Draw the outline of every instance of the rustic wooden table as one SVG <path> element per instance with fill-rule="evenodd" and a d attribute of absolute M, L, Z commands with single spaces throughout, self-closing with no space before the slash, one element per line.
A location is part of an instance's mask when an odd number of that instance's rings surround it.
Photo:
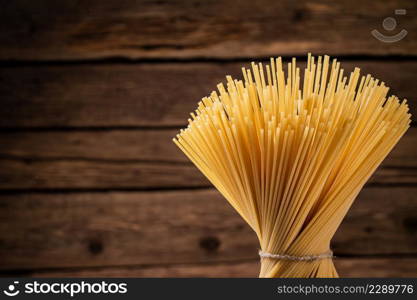
<path fill-rule="evenodd" d="M 237 277 L 258 276 L 257 238 L 211 185 L 174 145 L 171 140 L 201 98 L 209 93 L 227 75 L 240 76 L 240 67 L 255 59 L 264 60 L 270 56 L 299 57 L 303 66 L 306 52 L 340 57 L 346 72 L 356 66 L 382 80 L 400 97 L 408 99 L 416 121 L 417 24 L 415 16 L 417 1 L 265 1 L 80 1 L 17 1 L 3 3 L 0 15 L 0 276 L 104 276 Z M 413 126 L 364 188 L 335 237 L 333 244 L 340 276 L 396 277 L 417 276 L 417 127 Z M 381 22 L 388 16 L 394 17 L 398 24 L 392 35 L 405 28 L 409 35 L 394 44 L 377 41 L 370 33 L 374 28 L 388 35 Z M 407 15 L 395 15 L 395 9 L 407 9 Z"/>

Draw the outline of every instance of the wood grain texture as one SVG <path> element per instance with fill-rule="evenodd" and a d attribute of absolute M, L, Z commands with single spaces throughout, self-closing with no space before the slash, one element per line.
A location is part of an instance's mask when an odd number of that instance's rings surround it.
<path fill-rule="evenodd" d="M 188 158 L 183 154 L 173 142 L 172 138 L 179 133 L 179 129 L 143 129 L 125 130 L 95 130 L 47 131 L 28 131 L 0 132 L 0 157 L 5 158 L 28 159 L 64 159 L 123 162 L 128 160 L 134 162 L 189 162 Z M 399 163 L 406 157 L 411 158 L 407 153 L 409 146 L 414 146 L 417 141 L 417 129 L 411 128 L 405 139 L 404 145 L 398 148 L 400 152 L 395 156 Z M 417 165 L 417 154 L 416 156 L 416 167 Z"/>
<path fill-rule="evenodd" d="M 116 127 L 149 126 L 153 127 L 176 126 L 185 126 L 190 112 L 197 108 L 197 102 L 216 88 L 217 83 L 223 82 L 227 74 L 241 78 L 241 65 L 248 66 L 248 63 L 189 63 L 185 64 L 173 63 L 133 64 L 43 66 L 9 67 L 0 68 L 0 89 L 2 108 L 0 112 L 0 128 L 61 127 Z M 361 67 L 363 74 L 369 73 L 385 82 L 391 88 L 390 93 L 409 100 L 411 111 L 416 119 L 417 111 L 417 85 L 413 82 L 417 71 L 417 61 L 394 61 L 383 60 L 374 62 L 358 61 L 341 62 L 347 73 L 357 66 Z"/>
<path fill-rule="evenodd" d="M 66 131 L 4 132 L 0 133 L 0 166 L 0 189 L 117 189 L 203 187 L 211 186 L 202 174 L 191 164 L 187 158 L 173 143 L 171 139 L 178 130 L 100 130 L 98 131 Z M 414 150 L 417 139 L 417 128 L 411 128 L 405 136 L 388 157 L 370 180 L 370 183 L 387 183 L 392 184 L 417 183 L 416 178 L 417 156 Z"/>
<path fill-rule="evenodd" d="M 210 264 L 183 264 L 164 266 L 138 266 L 122 267 L 88 268 L 72 270 L 38 271 L 23 273 L 24 276 L 43 277 L 130 277 L 174 277 L 178 278 L 189 277 L 228 278 L 226 277 L 257 277 L 259 270 L 259 260 L 252 260 L 254 261 Z M 363 259 L 352 258 L 348 259 L 344 258 L 336 258 L 335 263 L 336 267 L 341 277 L 392 277 L 396 278 L 409 277 L 415 277 L 417 274 L 417 258 L 367 258 Z"/>
<path fill-rule="evenodd" d="M 122 162 L 67 160 L 48 161 L 36 160 L 6 160 L 0 160 L 0 190 L 43 189 L 104 189 L 108 190 L 115 189 L 135 189 L 176 188 L 207 187 L 211 186 L 207 179 L 192 164 L 177 164 L 138 162 Z M 413 180 L 414 170 L 409 174 L 395 170 L 382 170 L 385 174 L 380 174 L 379 181 L 408 181 Z"/>
<path fill-rule="evenodd" d="M 272 56 L 305 56 L 307 52 L 347 57 L 342 65 L 348 73 L 356 66 L 391 86 L 390 92 L 408 100 L 414 123 L 417 119 L 415 75 L 417 71 L 417 23 L 413 17 L 417 9 L 417 2 L 404 0 L 374 1 L 289 0 L 277 1 L 260 0 L 248 1 L 149 0 L 89 1 L 15 0 L 2 3 L 0 11 L 0 146 L 0 276 L 122 277 L 254 277 L 258 275 L 257 241 L 255 235 L 204 177 L 172 143 L 171 139 L 185 123 L 199 100 L 210 93 L 228 74 L 240 78 L 241 61 Z M 405 136 L 363 190 L 333 240 L 337 268 L 343 277 L 417 277 L 417 154 L 415 150 L 417 130 L 414 126 Z M 390 36 L 406 28 L 408 36 L 397 43 L 382 43 L 370 35 L 372 28 Z M 395 17 L 399 25 L 392 33 L 382 29 L 382 20 L 389 16 Z M 407 16 L 394 16 L 394 9 L 407 9 Z"/>
<path fill-rule="evenodd" d="M 197 168 L 189 163 L 178 164 L 124 161 L 126 162 L 70 160 L 38 160 L 26 159 L 22 160 L 8 159 L 0 159 L 0 190 L 42 190 L 46 189 L 89 190 L 103 189 L 107 190 L 116 189 L 154 189 L 159 188 L 164 189 L 173 188 L 212 187 L 210 183 Z M 417 168 L 380 167 L 368 181 L 367 184 L 417 184 Z"/>
<path fill-rule="evenodd" d="M 214 263 L 239 261 L 257 258 L 258 243 L 254 234 L 237 214 L 215 190 L 151 192 L 65 193 L 40 193 L 0 195 L 0 270 L 64 268 L 69 267 L 94 267 L 196 263 Z M 415 198 L 417 187 L 403 187 L 399 188 L 364 188 L 333 240 L 333 249 L 336 255 L 415 255 L 417 247 L 417 202 Z"/>
<path fill-rule="evenodd" d="M 34 131 L 0 132 L 0 158 L 10 158 L 24 160 L 74 160 L 120 162 L 132 162 L 186 163 L 190 161 L 177 147 L 171 140 L 180 131 L 176 129 L 148 129 L 146 130 L 109 130 L 55 131 Z M 417 143 L 417 127 L 411 127 L 384 161 L 382 166 L 389 167 L 417 167 L 417 154 L 415 150 Z"/>
<path fill-rule="evenodd" d="M 42 5 L 33 1 L 20 0 L 4 2 L 0 13 L 1 27 L 0 40 L 1 46 L 0 59 L 29 60 L 93 59 L 107 57 L 148 58 L 165 58 L 214 57 L 218 58 L 241 57 L 261 57 L 283 54 L 304 54 L 309 51 L 317 53 L 339 54 L 363 54 L 380 55 L 387 54 L 416 55 L 417 51 L 417 25 L 412 16 L 417 7 L 415 1 L 402 0 L 378 1 L 365 0 L 345 1 L 322 0 L 318 1 L 273 1 L 263 0 L 235 2 L 231 0 L 223 1 L 154 1 L 100 1 L 76 2 L 68 0 L 58 2 L 50 0 L 42 1 Z M 382 43 L 370 35 L 371 30 L 377 29 L 383 34 L 392 35 L 404 28 L 408 31 L 408 36 L 396 43 Z M 382 21 L 387 16 L 395 16 L 399 26 L 393 33 L 382 29 Z M 408 15 L 396 17 L 393 11 L 399 8 L 407 9 Z"/>

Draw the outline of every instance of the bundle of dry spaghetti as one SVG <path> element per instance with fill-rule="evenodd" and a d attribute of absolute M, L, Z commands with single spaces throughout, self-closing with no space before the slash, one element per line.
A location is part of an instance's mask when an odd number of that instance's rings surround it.
<path fill-rule="evenodd" d="M 288 65 L 287 77 L 285 77 L 281 58 L 273 59 L 265 68 L 260 64 L 252 63 L 252 71 L 243 68 L 244 82 L 227 76 L 227 90 L 221 83 L 217 86 L 219 92 L 202 99 L 195 113 L 191 113 L 188 127 L 180 132 L 174 140 L 177 145 L 214 185 L 256 233 L 260 243 L 261 268 L 259 277 L 337 277 L 330 248 L 330 241 L 355 198 L 367 180 L 409 127 L 410 117 L 406 100 L 400 102 L 396 96 L 387 97 L 388 87 L 369 75 L 361 77 L 358 67 L 347 78 L 336 59 L 330 64 L 328 56 L 316 60 L 309 54 L 303 82 L 294 58 Z"/>

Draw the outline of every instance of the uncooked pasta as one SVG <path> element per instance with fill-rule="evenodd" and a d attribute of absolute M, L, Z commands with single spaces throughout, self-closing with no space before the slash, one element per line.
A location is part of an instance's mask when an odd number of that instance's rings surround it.
<path fill-rule="evenodd" d="M 226 88 L 222 83 L 217 86 L 218 90 L 200 101 L 195 113 L 191 113 L 188 126 L 173 139 L 177 145 L 220 192 L 255 232 L 260 244 L 261 267 L 259 277 L 338 277 L 332 258 L 330 243 L 333 236 L 362 187 L 409 127 L 410 117 L 406 100 L 401 101 L 395 96 L 387 97 L 389 87 L 369 75 L 361 76 L 358 67 L 346 77 L 339 63 L 335 59 L 331 62 L 328 56 L 315 58 L 309 55 L 302 79 L 294 57 L 288 65 L 285 77 L 282 58 L 271 59 L 270 64 L 266 65 L 252 63 L 252 70 L 243 68 L 243 81 L 227 76 Z"/>

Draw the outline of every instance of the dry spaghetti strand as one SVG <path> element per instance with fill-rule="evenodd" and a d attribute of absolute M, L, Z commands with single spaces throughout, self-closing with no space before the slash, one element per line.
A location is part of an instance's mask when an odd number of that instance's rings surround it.
<path fill-rule="evenodd" d="M 309 55 L 302 81 L 294 58 L 289 65 L 285 76 L 281 58 L 271 59 L 270 65 L 252 64 L 252 70 L 242 68 L 244 81 L 227 77 L 227 85 L 219 84 L 218 91 L 203 99 L 189 121 L 189 125 L 173 139 L 176 144 L 214 185 L 256 233 L 260 242 L 262 256 L 260 277 L 338 277 L 330 255 L 322 256 L 330 251 L 330 241 L 357 195 L 365 183 L 410 126 L 410 117 L 406 100 L 400 102 L 396 96 L 387 97 L 388 87 L 369 75 L 361 77 L 358 67 L 347 78 L 336 59 L 331 62 L 328 56 L 315 58 Z M 277 257 L 300 257 L 301 259 L 276 259 Z M 321 257 L 322 259 L 302 259 L 303 257 Z"/>

